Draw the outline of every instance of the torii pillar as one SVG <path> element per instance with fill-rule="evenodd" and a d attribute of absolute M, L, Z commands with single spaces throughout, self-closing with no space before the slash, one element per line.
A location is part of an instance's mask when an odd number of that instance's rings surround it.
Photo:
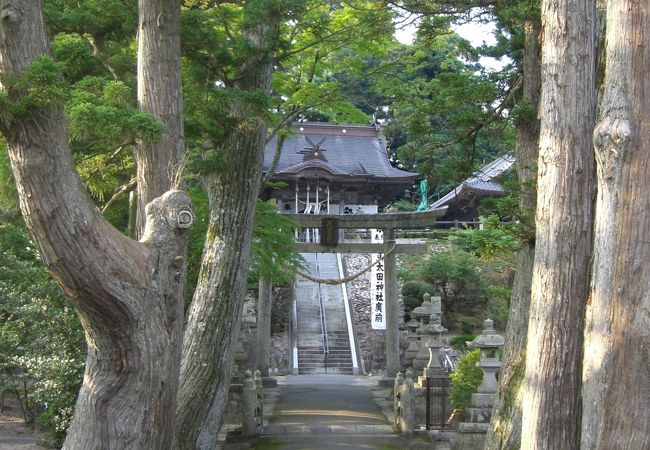
<path fill-rule="evenodd" d="M 385 340 L 386 362 L 386 377 L 394 378 L 399 370 L 399 357 L 400 353 L 399 340 L 399 312 L 397 290 L 396 255 L 396 251 L 391 251 L 395 245 L 395 230 L 392 228 L 383 228 L 384 244 L 384 267 L 386 314 L 386 331 Z"/>

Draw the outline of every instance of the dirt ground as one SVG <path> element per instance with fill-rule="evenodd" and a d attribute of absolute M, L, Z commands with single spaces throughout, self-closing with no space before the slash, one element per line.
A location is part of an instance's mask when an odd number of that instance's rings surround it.
<path fill-rule="evenodd" d="M 20 409 L 15 400 L 9 395 L 5 395 L 3 408 L 3 412 L 0 415 L 0 450 L 42 450 L 47 448 L 38 444 L 45 437 L 44 433 L 35 430 L 30 426 L 26 426 L 22 417 Z"/>

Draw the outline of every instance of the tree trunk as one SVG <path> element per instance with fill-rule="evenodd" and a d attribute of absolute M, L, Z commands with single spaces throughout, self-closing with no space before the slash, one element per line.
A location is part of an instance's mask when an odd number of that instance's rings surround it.
<path fill-rule="evenodd" d="M 599 121 L 594 132 L 598 190 L 594 234 L 595 246 L 590 301 L 587 307 L 583 380 L 584 411 L 583 416 L 582 449 L 650 449 L 650 306 L 650 197 L 647 190 L 650 183 L 650 80 L 647 73 L 650 66 L 650 48 L 648 44 L 650 13 L 646 2 L 622 0 L 608 2 L 607 21 L 605 88 L 600 109 Z"/>
<path fill-rule="evenodd" d="M 46 266 L 73 301 L 85 331 L 88 349 L 84 378 L 64 447 L 68 449 L 164 449 L 170 446 L 179 357 L 172 350 L 181 337 L 184 274 L 182 268 L 188 227 L 192 221 L 189 198 L 184 192 L 170 192 L 152 202 L 147 208 L 148 222 L 143 242 L 136 242 L 122 235 L 105 220 L 92 202 L 75 170 L 68 146 L 62 106 L 48 109 L 33 108 L 26 114 L 13 116 L 5 109 L 0 128 L 6 140 L 24 218 Z M 49 53 L 42 12 L 42 0 L 1 0 L 0 5 L 0 71 L 7 80 L 22 74 L 35 57 Z M 28 94 L 28 90 L 7 84 L 3 86 L 12 102 Z"/>
<path fill-rule="evenodd" d="M 504 363 L 499 380 L 499 391 L 485 444 L 485 449 L 518 449 L 521 445 L 521 426 L 523 393 L 522 384 L 525 366 L 526 344 L 530 303 L 535 244 L 534 216 L 536 204 L 535 180 L 539 141 L 539 121 L 535 116 L 517 125 L 516 158 L 516 167 L 520 188 L 519 205 L 523 215 L 521 222 L 522 227 L 517 262 L 506 335 Z M 538 109 L 541 83 L 541 65 L 540 42 L 541 22 L 531 21 L 525 24 L 525 43 L 523 65 L 523 100 L 535 113 Z"/>
<path fill-rule="evenodd" d="M 209 201 L 210 216 L 199 279 L 190 309 L 184 338 L 176 426 L 175 448 L 188 449 L 215 449 L 228 395 L 234 348 L 238 336 L 249 268 L 254 212 L 260 184 L 267 127 L 263 119 L 250 116 L 245 105 L 238 99 L 231 109 L 231 116 L 238 122 L 222 147 L 226 168 L 204 179 Z M 251 46 L 257 50 L 248 63 L 243 65 L 237 88 L 247 91 L 259 90 L 270 93 L 272 73 L 272 54 L 268 48 L 270 26 L 258 26 L 246 35 Z"/>
<path fill-rule="evenodd" d="M 522 428 L 522 449 L 577 449 L 580 445 L 582 357 L 584 315 L 589 283 L 589 264 L 591 253 L 594 163 L 591 138 L 595 114 L 595 50 L 594 42 L 595 2 L 591 0 L 544 0 L 542 4 L 542 91 L 540 103 L 540 152 L 538 166 L 536 229 L 536 242 L 524 382 Z"/>
<path fill-rule="evenodd" d="M 159 119 L 166 128 L 160 142 L 140 141 L 134 153 L 137 167 L 137 189 L 138 211 L 136 218 L 137 238 L 141 236 L 144 229 L 145 219 L 145 205 L 174 186 L 176 177 L 184 152 L 183 105 L 181 90 L 180 35 L 180 14 L 181 0 L 139 0 L 138 51 L 137 71 L 138 89 L 138 108 Z"/>

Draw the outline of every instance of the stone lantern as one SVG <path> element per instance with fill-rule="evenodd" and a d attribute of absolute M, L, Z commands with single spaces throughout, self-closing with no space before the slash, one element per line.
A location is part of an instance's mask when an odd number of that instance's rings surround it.
<path fill-rule="evenodd" d="M 498 386 L 496 375 L 501 366 L 499 351 L 506 341 L 503 336 L 497 334 L 494 328 L 494 323 L 490 318 L 484 321 L 484 329 L 481 335 L 477 336 L 472 342 L 468 342 L 468 347 L 480 349 L 480 361 L 475 365 L 483 371 L 483 380 L 476 393 L 472 394 L 471 399 L 471 406 L 467 411 L 467 418 L 468 422 L 460 424 L 460 431 L 486 432 L 490 420 L 492 408 L 495 402 Z"/>
<path fill-rule="evenodd" d="M 447 377 L 441 366 L 439 357 L 440 349 L 443 347 L 442 334 L 448 330 L 442 326 L 441 321 L 442 312 L 441 309 L 441 301 L 440 297 L 434 297 L 432 303 L 433 307 L 433 311 L 430 317 L 429 324 L 425 327 L 429 337 L 426 343 L 429 358 L 426 367 L 424 367 L 422 376 L 419 381 L 419 385 L 425 386 L 427 377 Z"/>
<path fill-rule="evenodd" d="M 431 296 L 428 292 L 423 295 L 423 301 L 421 306 L 415 308 L 411 313 L 411 317 L 412 317 L 419 321 L 421 325 L 427 325 L 431 314 L 433 313 L 433 306 L 431 302 Z"/>
<path fill-rule="evenodd" d="M 423 301 L 422 305 L 414 309 L 411 314 L 420 323 L 417 333 L 419 337 L 418 353 L 413 360 L 413 368 L 417 371 L 422 371 L 427 364 L 429 359 L 428 349 L 426 345 L 429 337 L 430 331 L 427 327 L 429 323 L 431 316 L 435 311 L 431 302 L 431 295 L 426 292 L 423 296 Z"/>
<path fill-rule="evenodd" d="M 416 357 L 419 352 L 418 339 L 417 329 L 419 328 L 420 324 L 416 319 L 412 318 L 409 322 L 406 323 L 407 333 L 407 339 L 409 346 L 405 352 L 405 365 L 412 367 L 413 365 L 413 361 Z"/>

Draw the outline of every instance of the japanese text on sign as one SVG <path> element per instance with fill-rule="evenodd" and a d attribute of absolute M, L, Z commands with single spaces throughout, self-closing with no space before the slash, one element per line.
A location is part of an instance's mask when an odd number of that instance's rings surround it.
<path fill-rule="evenodd" d="M 371 319 L 372 329 L 386 330 L 385 305 L 384 265 L 381 261 L 373 266 L 371 271 L 370 288 L 371 310 Z M 383 243 L 383 231 L 374 229 L 371 232 L 371 243 Z M 374 264 L 381 258 L 382 254 L 371 254 L 371 263 Z"/>

